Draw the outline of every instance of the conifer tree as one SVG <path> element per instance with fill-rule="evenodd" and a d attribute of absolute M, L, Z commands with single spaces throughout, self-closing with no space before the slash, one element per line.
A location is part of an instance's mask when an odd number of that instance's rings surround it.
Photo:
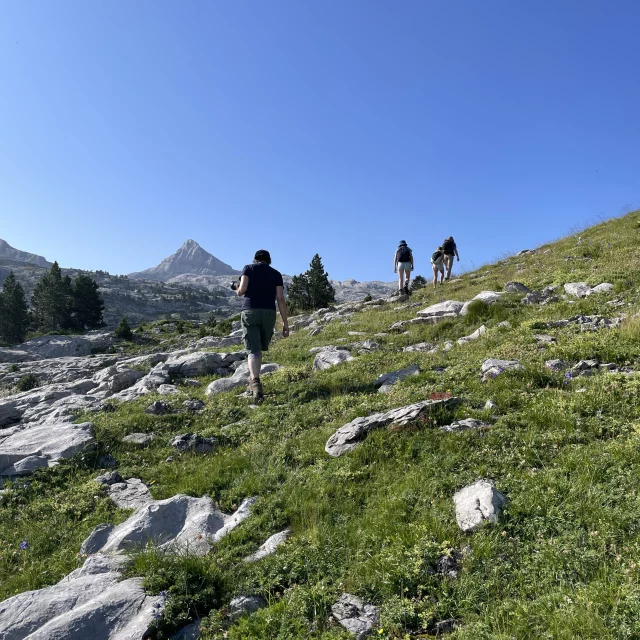
<path fill-rule="evenodd" d="M 323 308 L 335 301 L 335 291 L 329 281 L 328 275 L 325 271 L 320 257 L 317 253 L 313 258 L 310 264 L 310 269 L 303 274 L 293 277 L 291 284 L 288 286 L 287 297 L 292 308 L 302 310 L 309 310 Z"/>
<path fill-rule="evenodd" d="M 35 323 L 38 328 L 47 331 L 53 331 L 70 328 L 72 323 L 71 316 L 73 295 L 71 279 L 67 276 L 63 278 L 61 270 L 57 262 L 54 262 L 50 270 L 42 276 L 35 288 L 32 297 L 32 304 Z"/>
<path fill-rule="evenodd" d="M 20 283 L 16 280 L 14 273 L 10 272 L 9 276 L 5 279 L 2 293 L 0 293 L 0 339 L 13 344 L 24 341 L 28 328 L 29 322 L 29 315 L 24 290 Z"/>
<path fill-rule="evenodd" d="M 133 338 L 133 333 L 129 324 L 126 318 L 127 317 L 123 317 L 118 325 L 114 331 L 115 337 L 131 341 Z"/>
<path fill-rule="evenodd" d="M 73 322 L 80 329 L 94 329 L 103 326 L 103 321 L 104 301 L 98 290 L 98 285 L 94 279 L 86 275 L 79 275 L 76 279 L 73 288 Z"/>

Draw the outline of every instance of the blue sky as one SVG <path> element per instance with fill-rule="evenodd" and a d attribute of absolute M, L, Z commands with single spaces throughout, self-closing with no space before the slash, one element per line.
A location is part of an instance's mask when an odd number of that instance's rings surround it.
<path fill-rule="evenodd" d="M 0 239 L 68 266 L 125 273 L 153 266 L 190 237 L 236 268 L 247 262 L 257 247 L 270 248 L 276 266 L 290 275 L 305 270 L 314 252 L 319 252 L 332 278 L 393 279 L 391 260 L 398 239 L 406 239 L 416 252 L 417 271 L 427 274 L 430 253 L 445 236 L 454 235 L 466 267 L 564 235 L 570 228 L 640 207 L 640 128 L 638 124 L 640 3 L 635 0 L 415 0 L 233 1 L 99 0 L 2 0 L 0 12 Z"/>

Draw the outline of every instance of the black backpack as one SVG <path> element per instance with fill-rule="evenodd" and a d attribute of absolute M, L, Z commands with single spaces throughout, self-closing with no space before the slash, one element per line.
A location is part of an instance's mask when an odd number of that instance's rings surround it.
<path fill-rule="evenodd" d="M 397 262 L 411 262 L 411 252 L 410 248 L 406 245 L 402 245 L 398 247 L 397 254 Z"/>
<path fill-rule="evenodd" d="M 432 254 L 432 258 L 431 259 L 433 263 L 437 263 L 441 258 L 442 256 L 442 252 L 437 250 Z"/>
<path fill-rule="evenodd" d="M 452 238 L 448 238 L 443 242 L 442 246 L 445 253 L 445 254 L 452 255 L 455 247 L 455 243 Z"/>

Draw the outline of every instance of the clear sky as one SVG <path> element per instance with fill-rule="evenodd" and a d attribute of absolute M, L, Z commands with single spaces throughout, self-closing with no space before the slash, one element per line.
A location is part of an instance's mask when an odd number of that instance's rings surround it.
<path fill-rule="evenodd" d="M 455 235 L 464 266 L 477 266 L 504 253 L 527 248 L 565 234 L 571 227 L 640 207 L 640 2 L 636 0 L 226 0 L 1 0 L 0 11 L 0 239 L 68 266 L 125 273 L 154 266 L 190 237 L 236 269 L 250 260 L 256 247 L 270 248 L 276 266 L 289 275 L 305 270 L 314 252 L 319 252 L 332 278 L 393 279 L 392 260 L 397 241 L 405 238 L 416 254 L 417 271 L 428 275 L 430 254 L 446 235 Z"/>

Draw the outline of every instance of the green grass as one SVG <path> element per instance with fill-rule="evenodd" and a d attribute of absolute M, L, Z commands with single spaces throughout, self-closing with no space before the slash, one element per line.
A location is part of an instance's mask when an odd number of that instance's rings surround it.
<path fill-rule="evenodd" d="M 640 249 L 637 213 L 590 228 L 524 256 L 510 257 L 433 291 L 427 287 L 413 296 L 427 305 L 445 299 L 469 300 L 481 290 L 502 289 L 507 281 L 518 280 L 534 288 L 574 281 L 616 283 L 613 294 L 541 306 L 524 306 L 510 294 L 494 305 L 477 304 L 468 316 L 436 325 L 409 325 L 407 336 L 396 332 L 377 339 L 381 350 L 324 372 L 312 372 L 310 347 L 359 340 L 346 331 L 386 332 L 393 322 L 414 317 L 416 308 L 394 311 L 392 304 L 355 314 L 349 323 L 333 322 L 311 339 L 304 330 L 274 345 L 267 358 L 287 367 L 265 379 L 266 402 L 256 411 L 233 392 L 206 399 L 207 408 L 200 416 L 182 413 L 156 417 L 143 413 L 153 396 L 94 417 L 100 453 L 111 452 L 120 462 L 120 474 L 148 481 L 155 499 L 179 494 L 210 495 L 228 512 L 251 494 L 260 497 L 250 518 L 220 542 L 205 559 L 150 552 L 133 557 L 130 575 L 144 575 L 151 592 L 169 591 L 168 613 L 158 627 L 159 638 L 194 615 L 203 618 L 203 639 L 350 638 L 329 622 L 330 605 L 346 590 L 381 606 L 381 638 L 428 637 L 436 622 L 453 617 L 458 623 L 454 639 L 567 638 L 619 639 L 640 637 L 640 410 L 640 377 L 602 374 L 568 381 L 543 367 L 546 359 L 562 358 L 571 364 L 588 357 L 640 368 L 640 320 L 630 317 L 620 329 L 581 333 L 577 324 L 561 329 L 541 329 L 547 321 L 580 314 L 631 315 L 640 307 Z M 95 455 L 37 474 L 28 489 L 17 488 L 0 507 L 0 597 L 52 583 L 83 562 L 76 555 L 81 542 L 97 523 L 122 521 L 128 514 L 113 507 L 93 482 Z M 464 400 L 449 418 L 478 417 L 493 423 L 486 431 L 446 434 L 431 426 L 374 432 L 353 452 L 336 459 L 326 456 L 323 445 L 335 429 L 356 417 L 424 399 L 432 393 L 448 391 Z M 466 535 L 456 526 L 452 494 L 479 477 L 491 478 L 511 500 L 501 523 Z M 171 435 L 190 431 L 219 438 L 219 447 L 212 455 L 176 455 L 167 444 Z M 443 354 L 403 353 L 399 348 L 421 341 L 440 343 L 470 334 L 482 323 L 489 329 L 483 338 Z M 231 624 L 224 614 L 231 597 L 256 592 L 268 600 L 267 608 Z M 240 562 L 270 535 L 289 526 L 295 535 L 274 555 L 250 566 Z M 418 362 L 422 373 L 399 383 L 389 395 L 378 394 L 372 384 L 378 374 Z M 525 367 L 482 384 L 479 374 L 481 362 L 488 357 L 517 358 Z M 456 581 L 434 572 L 439 556 L 466 550 Z M 139 430 L 159 435 L 148 449 L 122 445 L 122 436 Z M 205 377 L 201 386 L 169 400 L 177 406 L 188 397 L 204 399 Z M 532 335 L 542 332 L 556 336 L 557 343 L 540 349 Z M 488 398 L 499 404 L 496 413 L 483 410 Z M 624 307 L 606 306 L 605 301 L 622 297 Z M 496 326 L 507 319 L 511 328 Z"/>

